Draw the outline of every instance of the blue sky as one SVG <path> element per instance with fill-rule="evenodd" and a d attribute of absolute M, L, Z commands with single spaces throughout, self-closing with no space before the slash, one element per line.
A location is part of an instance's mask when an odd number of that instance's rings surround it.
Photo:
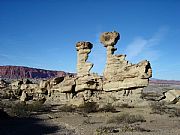
<path fill-rule="evenodd" d="M 99 43 L 99 37 L 102 32 L 114 30 L 120 32 L 121 38 L 116 46 L 118 49 L 115 54 L 127 54 L 127 59 L 133 63 L 146 59 L 150 61 L 153 69 L 153 78 L 166 79 L 180 80 L 180 7 L 180 0 L 28 0 L 0 0 L 0 65 L 17 65 L 56 70 L 61 70 L 69 72 L 76 72 L 76 53 L 75 44 L 79 41 L 90 41 L 94 45 L 88 61 L 95 63 L 92 71 L 101 74 L 103 71 L 106 59 L 106 49 Z"/>

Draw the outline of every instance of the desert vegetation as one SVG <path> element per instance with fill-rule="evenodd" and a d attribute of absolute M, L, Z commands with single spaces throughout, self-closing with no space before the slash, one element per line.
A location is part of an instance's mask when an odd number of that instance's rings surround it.
<path fill-rule="evenodd" d="M 107 118 L 107 123 L 111 123 L 122 124 L 123 123 L 130 124 L 138 122 L 146 122 L 145 118 L 141 115 L 132 115 L 127 113 L 123 113 L 125 114 L 118 115 L 111 117 L 108 119 Z"/>

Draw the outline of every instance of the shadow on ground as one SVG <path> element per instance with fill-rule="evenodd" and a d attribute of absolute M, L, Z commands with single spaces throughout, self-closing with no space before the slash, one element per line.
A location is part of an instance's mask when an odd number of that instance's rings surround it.
<path fill-rule="evenodd" d="M 35 135 L 52 134 L 58 132 L 58 130 L 61 130 L 61 127 L 57 126 L 50 125 L 46 125 L 43 121 L 43 120 L 36 118 L 8 118 L 4 119 L 0 119 L 0 134 L 5 135 Z M 63 131 L 63 126 L 62 129 Z"/>

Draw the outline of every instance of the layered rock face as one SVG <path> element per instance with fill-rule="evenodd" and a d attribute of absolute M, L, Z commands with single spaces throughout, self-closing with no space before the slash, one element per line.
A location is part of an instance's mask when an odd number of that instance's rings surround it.
<path fill-rule="evenodd" d="M 152 75 L 152 71 L 150 65 L 150 63 L 146 60 L 141 62 L 137 64 L 132 64 L 125 60 L 126 55 L 114 55 L 114 52 L 118 49 L 114 47 L 118 41 L 120 38 L 120 37 L 119 33 L 115 32 L 106 32 L 101 35 L 100 40 L 101 42 L 107 50 L 107 55 L 106 66 L 103 75 L 104 75 L 103 90 L 107 91 L 111 91 L 115 90 L 116 91 L 126 89 L 139 88 L 147 86 L 148 84 L 149 79 Z"/>
<path fill-rule="evenodd" d="M 25 67 L 21 66 L 0 66 L 0 77 L 3 78 L 15 79 L 32 78 L 49 78 L 65 76 L 69 74 L 70 73 L 67 73 L 63 71 L 54 71 L 41 69 Z"/>
<path fill-rule="evenodd" d="M 89 73 L 89 72 L 93 66 L 93 64 L 89 62 L 86 62 L 88 58 L 88 54 L 90 53 L 93 46 L 90 42 L 79 42 L 76 44 L 77 54 L 77 76 L 79 76 L 88 75 Z"/>
<path fill-rule="evenodd" d="M 90 42 L 79 42 L 76 44 L 77 56 L 77 76 L 73 77 L 65 77 L 63 81 L 57 85 L 53 86 L 54 91 L 60 92 L 59 99 L 62 102 L 66 101 L 69 103 L 77 105 L 87 101 L 92 101 L 100 103 L 112 103 L 116 105 L 120 103 L 132 103 L 142 102 L 142 99 L 140 99 L 142 88 L 148 86 L 149 79 L 152 75 L 151 67 L 149 62 L 145 60 L 137 64 L 132 64 L 125 60 L 126 55 L 114 55 L 114 53 L 117 49 L 114 47 L 120 38 L 119 32 L 104 32 L 100 37 L 101 42 L 107 50 L 107 60 L 103 76 L 99 76 L 98 74 L 92 73 L 90 71 L 94 64 L 87 62 L 89 52 L 90 53 L 93 46 Z M 66 99 L 63 97 L 66 95 Z M 64 93 L 65 95 L 61 95 Z"/>

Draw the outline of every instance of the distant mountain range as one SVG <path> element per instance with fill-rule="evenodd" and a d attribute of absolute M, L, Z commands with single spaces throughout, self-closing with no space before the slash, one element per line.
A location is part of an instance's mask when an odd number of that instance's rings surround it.
<path fill-rule="evenodd" d="M 152 78 L 150 80 L 151 85 L 152 84 L 171 84 L 180 85 L 180 81 L 178 80 L 164 80 Z"/>
<path fill-rule="evenodd" d="M 55 71 L 42 69 L 26 67 L 22 66 L 0 66 L 0 78 L 16 79 L 27 78 L 47 78 L 60 77 L 65 76 L 69 74 L 70 74 L 72 73 L 68 73 L 63 71 Z"/>
<path fill-rule="evenodd" d="M 68 75 L 74 75 L 74 73 L 70 73 L 63 71 L 57 71 L 49 70 L 34 68 L 27 67 L 21 66 L 0 66 L 0 78 L 14 79 L 18 79 L 29 78 L 33 79 L 37 78 L 38 79 L 43 78 L 47 78 L 60 77 Z M 163 80 L 152 78 L 150 80 L 151 85 L 152 84 L 175 84 L 180 85 L 180 81 L 174 80 Z"/>

